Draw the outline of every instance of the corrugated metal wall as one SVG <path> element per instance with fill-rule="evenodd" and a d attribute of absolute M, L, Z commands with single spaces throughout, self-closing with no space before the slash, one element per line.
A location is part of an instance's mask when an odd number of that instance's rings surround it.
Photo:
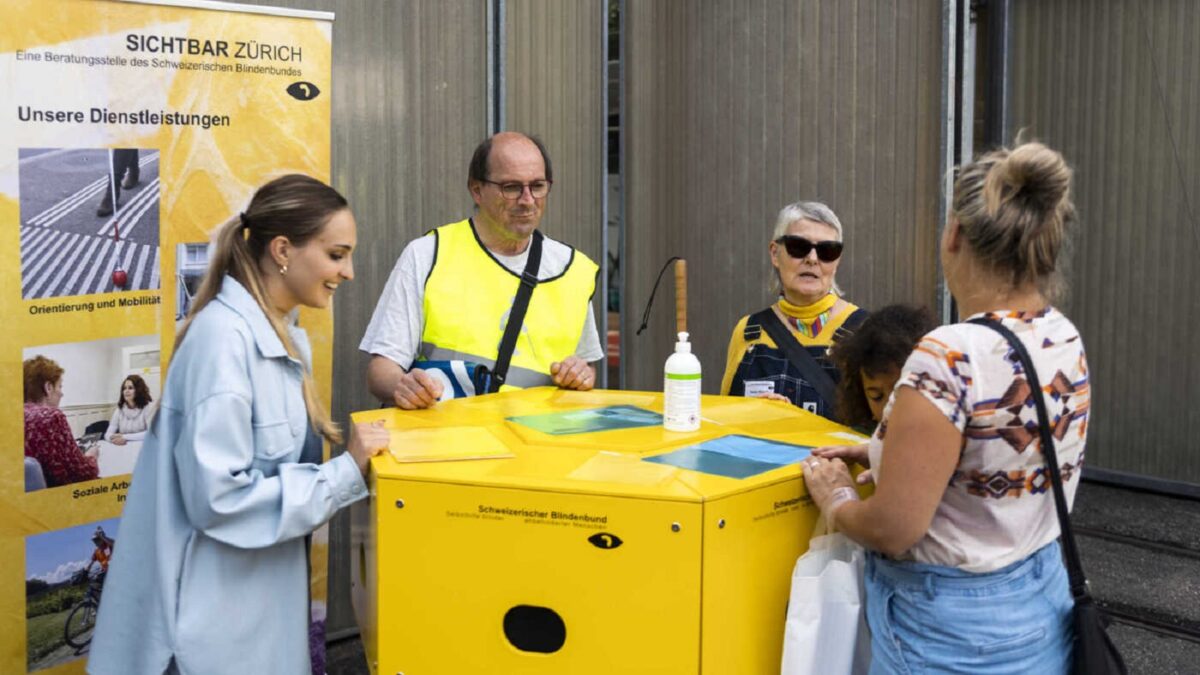
<path fill-rule="evenodd" d="M 537 135 L 546 143 L 553 165 L 555 180 L 540 230 L 575 247 L 603 266 L 603 182 L 605 175 L 605 146 L 604 73 L 605 0 L 505 0 L 505 127 Z M 594 309 L 602 338 L 605 318 L 600 274 L 594 299 Z"/>
<path fill-rule="evenodd" d="M 1060 150 L 1075 168 L 1075 194 L 1080 220 L 1070 298 L 1063 308 L 1081 329 L 1088 351 L 1094 387 L 1088 465 L 1200 484 L 1200 453 L 1193 451 L 1200 431 L 1200 360 L 1193 358 L 1200 333 L 1200 222 L 1196 219 L 1200 200 L 1200 57 L 1200 4 L 1190 0 L 1025 0 L 1014 3 L 1012 29 L 1012 132 L 1020 129 Z"/>
<path fill-rule="evenodd" d="M 662 289 L 649 331 L 633 336 L 660 265 L 673 254 L 689 261 L 690 329 L 705 372 L 705 392 L 718 390 L 730 333 L 738 317 L 770 304 L 768 242 L 778 209 L 801 198 L 828 202 L 845 224 L 847 248 L 837 279 L 851 301 L 869 308 L 897 301 L 936 303 L 942 21 L 940 0 L 827 0 L 690 3 L 631 0 L 627 5 L 625 36 L 627 118 L 624 122 L 627 184 L 623 354 L 628 388 L 660 389 L 662 365 L 674 342 L 671 289 Z"/>
<path fill-rule="evenodd" d="M 553 160 L 555 182 L 541 229 L 551 236 L 574 245 L 599 262 L 601 258 L 602 181 L 604 174 L 604 112 L 601 99 L 604 92 L 603 0 L 582 0 L 566 3 L 555 0 L 505 0 L 506 35 L 505 124 L 510 129 L 537 134 L 545 142 Z"/>

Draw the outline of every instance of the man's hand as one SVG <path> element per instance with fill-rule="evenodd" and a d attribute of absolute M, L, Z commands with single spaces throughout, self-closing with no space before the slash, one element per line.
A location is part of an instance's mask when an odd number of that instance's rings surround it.
<path fill-rule="evenodd" d="M 393 398 L 396 406 L 405 410 L 412 410 L 428 408 L 435 404 L 444 391 L 442 383 L 429 376 L 423 369 L 413 368 L 408 372 L 400 375 L 393 393 Z"/>
<path fill-rule="evenodd" d="M 586 391 L 593 388 L 595 380 L 595 371 L 587 362 L 575 355 L 570 355 L 560 362 L 551 363 L 550 371 L 554 383 L 560 388 Z"/>

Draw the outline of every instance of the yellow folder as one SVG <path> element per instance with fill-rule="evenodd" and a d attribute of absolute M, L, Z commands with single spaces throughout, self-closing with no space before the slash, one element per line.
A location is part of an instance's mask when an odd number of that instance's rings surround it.
<path fill-rule="evenodd" d="M 390 433 L 389 451 L 398 462 L 429 462 L 503 458 L 515 456 L 506 445 L 486 427 L 452 426 L 448 427 L 410 429 L 393 429 Z"/>

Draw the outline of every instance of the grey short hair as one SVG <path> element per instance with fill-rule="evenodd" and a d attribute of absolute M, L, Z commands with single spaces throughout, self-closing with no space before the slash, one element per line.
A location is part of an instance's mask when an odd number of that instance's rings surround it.
<path fill-rule="evenodd" d="M 839 219 L 832 209 L 823 203 L 812 201 L 798 201 L 784 207 L 778 214 L 772 238 L 772 242 L 785 234 L 792 223 L 802 220 L 807 220 L 828 225 L 836 231 L 838 241 L 843 241 L 843 229 Z"/>
<path fill-rule="evenodd" d="M 802 220 L 807 220 L 827 225 L 835 230 L 837 241 L 843 241 L 843 228 L 837 216 L 830 207 L 823 203 L 812 201 L 799 201 L 786 206 L 778 213 L 771 241 L 775 241 L 786 234 L 789 227 L 792 223 Z M 772 267 L 770 275 L 769 288 L 774 295 L 782 295 L 782 285 L 777 271 Z M 831 289 L 836 295 L 841 296 L 842 292 L 835 279 Z"/>

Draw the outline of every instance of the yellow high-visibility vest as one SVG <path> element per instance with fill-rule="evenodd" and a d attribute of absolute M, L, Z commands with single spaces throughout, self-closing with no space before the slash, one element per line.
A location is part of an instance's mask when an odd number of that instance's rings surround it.
<path fill-rule="evenodd" d="M 493 367 L 520 281 L 520 275 L 503 266 L 480 241 L 469 219 L 435 228 L 435 260 L 425 286 L 424 301 L 424 323 L 418 360 L 466 360 Z M 506 381 L 508 385 L 522 388 L 551 384 L 550 364 L 575 353 L 589 312 L 589 304 L 595 289 L 598 265 L 581 252 L 571 248 L 572 255 L 564 271 L 558 276 L 540 281 L 534 289 L 514 351 Z"/>

